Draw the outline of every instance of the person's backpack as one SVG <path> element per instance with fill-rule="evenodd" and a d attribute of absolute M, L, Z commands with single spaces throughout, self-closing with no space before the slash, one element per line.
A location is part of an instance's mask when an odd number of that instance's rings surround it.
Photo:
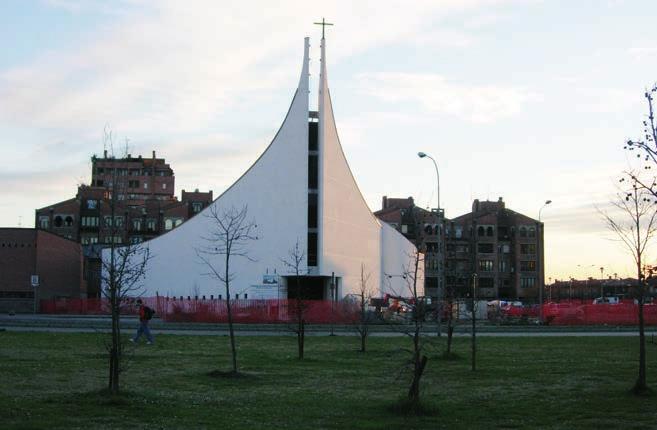
<path fill-rule="evenodd" d="M 147 306 L 144 306 L 144 316 L 146 320 L 151 320 L 155 312 L 153 309 Z"/>

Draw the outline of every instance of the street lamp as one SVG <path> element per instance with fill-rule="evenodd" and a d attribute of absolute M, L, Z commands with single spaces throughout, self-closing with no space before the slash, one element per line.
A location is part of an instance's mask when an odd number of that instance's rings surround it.
<path fill-rule="evenodd" d="M 541 213 L 543 209 L 553 201 L 548 199 L 539 210 L 538 216 L 537 231 L 537 250 L 538 254 L 537 263 L 537 273 L 539 280 L 539 322 L 543 324 L 543 298 L 544 280 L 544 276 L 541 276 L 541 265 L 543 254 L 543 247 L 541 246 L 543 242 L 543 229 L 541 229 Z"/>
<path fill-rule="evenodd" d="M 418 152 L 418 154 L 417 154 L 419 158 L 427 158 L 431 159 L 434 165 L 436 173 L 437 179 L 437 209 L 441 208 L 440 207 L 440 188 L 439 173 L 438 169 L 437 164 L 434 158 L 427 154 L 423 152 Z"/>
<path fill-rule="evenodd" d="M 437 336 L 441 336 L 442 301 L 443 291 L 444 285 L 442 281 L 442 274 L 440 274 L 437 289 L 438 289 L 437 294 L 438 302 L 436 307 L 437 311 Z M 437 198 L 436 213 L 440 224 L 440 186 L 439 173 L 438 169 L 437 164 L 434 158 L 429 155 L 421 151 L 417 153 L 419 158 L 429 158 L 433 163 L 435 168 L 437 184 Z M 442 235 L 438 234 L 438 255 L 440 255 L 441 245 L 440 240 Z"/>
<path fill-rule="evenodd" d="M 588 265 L 584 265 L 578 264 L 577 267 L 579 267 L 583 269 L 586 277 L 585 282 L 586 289 L 592 298 L 593 294 L 590 289 L 589 284 L 589 278 L 593 278 L 592 276 L 588 276 L 588 269 L 592 268 L 597 266 L 594 264 Z"/>
<path fill-rule="evenodd" d="M 541 212 L 545 206 L 546 206 L 552 203 L 552 200 L 546 200 L 543 206 L 539 209 L 539 213 L 538 217 L 539 223 L 541 220 Z"/>

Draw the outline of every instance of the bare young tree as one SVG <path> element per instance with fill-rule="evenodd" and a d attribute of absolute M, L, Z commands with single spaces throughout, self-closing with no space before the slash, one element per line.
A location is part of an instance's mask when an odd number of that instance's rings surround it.
<path fill-rule="evenodd" d="M 225 291 L 232 361 L 232 374 L 238 374 L 237 355 L 231 304 L 231 284 L 235 279 L 235 274 L 230 270 L 231 257 L 238 257 L 245 258 L 251 261 L 255 261 L 249 254 L 249 243 L 258 239 L 255 233 L 257 226 L 255 221 L 248 219 L 248 209 L 245 205 L 239 210 L 233 207 L 223 210 L 212 204 L 206 216 L 211 220 L 211 228 L 202 239 L 206 242 L 205 246 L 196 248 L 196 254 L 209 270 L 205 275 L 217 280 L 223 286 Z"/>
<path fill-rule="evenodd" d="M 476 370 L 476 315 L 477 305 L 476 296 L 477 278 L 477 274 L 473 272 L 472 281 L 471 306 L 471 370 L 474 371 Z"/>
<path fill-rule="evenodd" d="M 416 250 L 409 257 L 408 263 L 402 268 L 402 275 L 388 275 L 389 280 L 394 276 L 402 277 L 404 284 L 404 291 L 396 292 L 395 299 L 403 303 L 407 310 L 407 316 L 402 322 L 398 321 L 394 326 L 410 338 L 412 343 L 412 349 L 406 351 L 411 355 L 407 363 L 406 369 L 410 369 L 411 375 L 411 383 L 408 391 L 407 398 L 410 411 L 417 412 L 421 409 L 420 394 L 420 384 L 428 359 L 424 351 L 428 341 L 422 334 L 425 321 L 430 315 L 430 311 L 418 285 L 421 280 L 421 266 L 423 262 L 422 252 Z"/>
<path fill-rule="evenodd" d="M 102 204 L 107 207 L 106 217 L 110 221 L 103 224 L 103 232 L 105 239 L 104 256 L 101 260 L 101 274 L 102 294 L 109 302 L 111 318 L 111 335 L 110 340 L 106 345 L 109 355 L 109 373 L 108 386 L 110 394 L 118 394 L 120 390 L 120 374 L 125 368 L 122 358 L 125 346 L 121 336 L 120 320 L 122 307 L 127 303 L 127 299 L 139 294 L 142 286 L 141 282 L 145 276 L 147 264 L 151 257 L 149 248 L 139 243 L 123 243 L 125 218 L 125 194 L 127 190 L 127 183 L 120 173 L 118 167 L 114 166 L 109 173 L 110 180 Z M 113 134 L 105 129 L 105 143 L 113 155 Z"/>
<path fill-rule="evenodd" d="M 364 264 L 361 264 L 361 273 L 358 292 L 357 295 L 357 301 L 359 309 L 358 314 L 359 320 L 356 325 L 356 331 L 359 335 L 361 341 L 360 352 L 366 352 L 366 341 L 369 334 L 370 325 L 372 322 L 372 317 L 367 308 L 370 301 L 374 294 L 372 288 L 369 284 L 369 280 L 372 274 L 368 272 L 366 274 Z"/>
<path fill-rule="evenodd" d="M 657 93 L 657 84 L 650 89 L 645 89 L 644 96 L 647 104 L 648 112 L 647 118 L 643 120 L 643 137 L 639 139 L 631 139 L 626 142 L 624 149 L 631 152 L 636 151 L 636 157 L 644 163 L 643 168 L 644 174 L 640 176 L 629 173 L 630 178 L 639 186 L 644 189 L 657 198 L 657 176 L 654 174 L 648 176 L 647 171 L 652 170 L 652 166 L 657 166 L 657 125 L 654 114 L 654 98 Z"/>
<path fill-rule="evenodd" d="M 298 238 L 294 247 L 288 251 L 288 256 L 280 261 L 287 267 L 289 271 L 295 275 L 295 295 L 294 306 L 292 310 L 292 315 L 295 322 L 291 330 L 297 334 L 298 354 L 298 359 L 302 360 L 304 357 L 305 331 L 305 313 L 307 306 L 302 297 L 302 291 L 300 281 L 301 274 L 306 272 L 303 268 L 303 264 L 306 258 L 305 252 L 300 248 Z"/>
<path fill-rule="evenodd" d="M 445 353 L 445 357 L 451 357 L 452 353 L 453 335 L 455 327 L 455 321 L 453 313 L 453 310 L 456 299 L 456 291 L 453 285 L 452 284 L 444 286 L 444 300 L 447 311 L 447 345 Z M 442 315 L 439 315 L 438 318 L 442 318 Z"/>
<path fill-rule="evenodd" d="M 617 198 L 611 202 L 616 213 L 609 213 L 599 210 L 609 230 L 613 232 L 617 238 L 631 255 L 635 265 L 637 277 L 637 284 L 635 290 L 635 297 L 638 303 L 639 337 L 639 370 L 638 377 L 633 388 L 634 394 L 641 394 L 647 392 L 645 335 L 644 306 L 647 291 L 646 280 L 646 250 L 654 238 L 657 227 L 657 210 L 652 192 L 644 187 L 636 174 L 628 173 L 629 181 L 624 178 L 620 179 L 621 183 L 629 183 L 629 187 L 618 192 Z"/>

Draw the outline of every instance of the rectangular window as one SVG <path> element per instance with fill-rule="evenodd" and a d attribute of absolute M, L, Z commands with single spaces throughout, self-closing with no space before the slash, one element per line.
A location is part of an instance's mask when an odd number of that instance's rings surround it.
<path fill-rule="evenodd" d="M 318 260 L 318 242 L 317 233 L 313 232 L 308 232 L 308 245 L 307 260 L 308 266 L 317 266 Z"/>
<path fill-rule="evenodd" d="M 318 228 L 318 197 L 316 193 L 308 194 L 308 228 Z"/>
<path fill-rule="evenodd" d="M 128 187 L 131 188 L 139 188 L 140 185 L 138 180 L 129 180 L 128 183 Z"/>
<path fill-rule="evenodd" d="M 463 228 L 460 226 L 456 226 L 454 230 L 454 234 L 455 238 L 462 238 Z"/>
<path fill-rule="evenodd" d="M 404 224 L 402 224 L 401 227 L 401 233 L 404 234 L 408 233 L 408 225 Z"/>
<path fill-rule="evenodd" d="M 87 205 L 87 209 L 91 209 L 92 210 L 97 209 L 97 200 L 90 199 L 86 201 Z"/>
<path fill-rule="evenodd" d="M 156 223 L 154 219 L 151 219 L 147 220 L 147 230 L 152 232 L 155 231 L 156 227 Z"/>
<path fill-rule="evenodd" d="M 536 245 L 534 244 L 521 244 L 520 247 L 520 252 L 521 254 L 534 255 L 536 254 Z"/>
<path fill-rule="evenodd" d="M 479 278 L 477 283 L 477 287 L 482 288 L 494 288 L 494 279 L 492 278 Z"/>
<path fill-rule="evenodd" d="M 520 264 L 520 270 L 525 272 L 530 271 L 535 271 L 536 269 L 536 262 L 534 261 L 521 261 Z"/>
<path fill-rule="evenodd" d="M 48 229 L 49 225 L 49 220 L 48 216 L 40 216 L 39 219 L 39 227 L 42 229 Z"/>
<path fill-rule="evenodd" d="M 104 225 L 107 227 L 111 227 L 112 225 L 112 217 L 110 216 L 105 216 L 104 219 Z"/>
<path fill-rule="evenodd" d="M 192 205 L 192 211 L 193 213 L 197 213 L 201 211 L 202 207 L 202 203 L 198 202 L 193 202 Z"/>
<path fill-rule="evenodd" d="M 520 279 L 521 288 L 531 288 L 535 286 L 536 284 L 536 279 L 532 277 L 524 277 Z"/>
<path fill-rule="evenodd" d="M 116 216 L 114 220 L 114 225 L 117 227 L 122 227 L 123 225 L 123 220 L 124 220 L 122 216 Z"/>
<path fill-rule="evenodd" d="M 479 260 L 479 271 L 493 271 L 493 261 L 491 260 Z"/>
<path fill-rule="evenodd" d="M 146 189 L 148 189 L 148 183 L 146 182 L 143 183 L 143 188 Z"/>
<path fill-rule="evenodd" d="M 309 125 L 308 146 L 309 151 L 317 151 L 318 149 L 318 122 L 309 122 L 308 127 Z"/>
<path fill-rule="evenodd" d="M 492 243 L 479 243 L 478 246 L 478 252 L 481 253 L 493 253 L 493 249 L 494 247 Z"/>
<path fill-rule="evenodd" d="M 507 271 L 507 262 L 503 260 L 500 260 L 499 263 L 499 272 L 501 272 L 503 273 Z"/>
<path fill-rule="evenodd" d="M 318 189 L 318 155 L 309 155 L 308 160 L 308 189 Z"/>
<path fill-rule="evenodd" d="M 162 183 L 162 189 L 165 190 L 166 190 L 167 186 L 167 185 L 166 183 Z"/>

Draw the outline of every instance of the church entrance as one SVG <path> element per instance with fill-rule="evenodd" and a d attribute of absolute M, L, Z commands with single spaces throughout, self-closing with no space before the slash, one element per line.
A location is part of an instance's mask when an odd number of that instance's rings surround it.
<path fill-rule="evenodd" d="M 295 299 L 300 298 L 303 300 L 325 300 L 329 299 L 331 295 L 330 292 L 331 276 L 285 276 L 284 278 L 286 282 L 288 299 Z"/>

